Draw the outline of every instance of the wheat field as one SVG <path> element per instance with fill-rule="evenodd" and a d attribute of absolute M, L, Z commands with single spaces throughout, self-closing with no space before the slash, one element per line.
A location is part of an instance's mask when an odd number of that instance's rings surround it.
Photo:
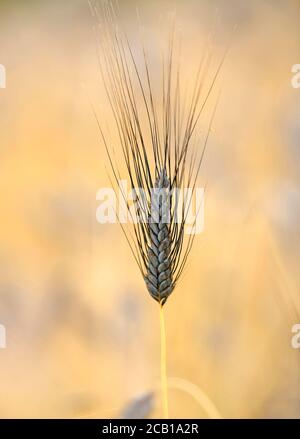
<path fill-rule="evenodd" d="M 0 89 L 0 170 L 1 204 L 0 251 L 0 323 L 6 327 L 6 349 L 0 349 L 0 418 L 35 417 L 106 418 L 126 416 L 157 417 L 161 416 L 161 403 L 157 388 L 159 384 L 159 326 L 157 305 L 150 297 L 118 224 L 99 224 L 96 220 L 97 188 L 109 186 L 107 158 L 91 106 L 92 101 L 118 155 L 117 141 L 100 76 L 92 15 L 87 0 L 19 1 L 0 2 L 0 64 L 5 65 L 7 78 L 6 89 Z M 300 351 L 291 347 L 292 326 L 300 322 L 299 226 L 300 222 L 299 149 L 299 117 L 300 91 L 291 87 L 291 67 L 299 61 L 300 32 L 299 28 L 300 4 L 295 0 L 168 1 L 121 0 L 120 19 L 134 45 L 139 44 L 138 21 L 142 22 L 154 69 L 158 72 L 166 17 L 176 9 L 178 32 L 185 43 L 182 49 L 187 79 L 214 28 L 213 53 L 217 63 L 227 44 L 230 48 L 219 78 L 220 98 L 199 182 L 206 185 L 204 232 L 196 238 L 186 271 L 165 307 L 169 386 L 169 409 L 171 417 L 202 418 L 217 416 L 228 418 L 300 418 Z"/>

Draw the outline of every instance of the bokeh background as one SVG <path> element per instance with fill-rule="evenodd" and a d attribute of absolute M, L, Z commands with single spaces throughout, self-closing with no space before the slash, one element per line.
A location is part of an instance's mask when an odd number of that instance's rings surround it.
<path fill-rule="evenodd" d="M 7 329 L 7 349 L 0 349 L 0 417 L 76 417 L 162 416 L 158 387 L 159 376 L 159 322 L 157 305 L 149 296 L 119 226 L 97 224 L 96 217 L 98 187 L 109 186 L 107 159 L 91 107 L 91 100 L 103 122 L 110 128 L 111 116 L 104 95 L 97 58 L 93 18 L 87 0 L 2 1 L 0 5 L 0 63 L 7 67 L 7 88 L 0 90 L 0 185 L 1 189 L 0 244 L 0 321 Z M 208 187 L 205 203 L 205 230 L 197 239 L 184 277 L 165 308 L 168 350 L 168 375 L 182 379 L 180 388 L 170 387 L 170 416 L 175 417 L 209 417 L 205 407 L 196 401 L 190 390 L 207 397 L 223 417 L 300 417 L 300 351 L 291 347 L 292 325 L 300 322 L 300 282 L 299 261 L 300 187 L 299 183 L 300 91 L 291 87 L 291 66 L 300 62 L 300 2 L 295 0 L 241 0 L 121 1 L 119 17 L 134 44 L 139 43 L 137 5 L 149 46 L 159 51 L 158 35 L 164 28 L 167 15 L 176 8 L 178 27 L 185 40 L 182 51 L 191 66 L 197 60 L 213 25 L 216 29 L 214 42 L 217 59 L 230 41 L 230 50 L 221 73 L 222 92 L 201 179 Z"/>

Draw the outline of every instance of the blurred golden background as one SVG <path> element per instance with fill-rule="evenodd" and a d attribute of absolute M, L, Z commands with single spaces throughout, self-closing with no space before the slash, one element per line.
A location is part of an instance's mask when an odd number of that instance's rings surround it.
<path fill-rule="evenodd" d="M 7 349 L 0 349 L 0 417 L 99 417 L 140 416 L 161 417 L 160 397 L 155 391 L 159 378 L 159 321 L 157 304 L 150 298 L 119 225 L 98 225 L 96 218 L 98 188 L 110 185 L 106 170 L 108 164 L 90 102 L 94 103 L 104 125 L 110 126 L 110 113 L 105 100 L 97 59 L 93 18 L 87 0 L 57 0 L 5 1 L 0 2 L 0 63 L 6 67 L 7 87 L 0 90 L 0 171 L 1 193 L 0 264 L 0 321 L 7 329 Z M 300 320 L 299 226 L 300 222 L 299 149 L 300 125 L 299 119 L 300 91 L 291 87 L 291 66 L 300 62 L 300 1 L 188 0 L 184 1 L 122 0 L 120 4 L 120 21 L 129 31 L 130 40 L 138 44 L 137 6 L 149 44 L 166 22 L 165 16 L 176 8 L 179 29 L 189 43 L 181 50 L 191 63 L 196 62 L 212 26 L 216 21 L 215 50 L 219 54 L 230 40 L 231 48 L 221 73 L 222 92 L 201 178 L 208 186 L 205 208 L 205 230 L 196 240 L 185 275 L 165 307 L 168 350 L 168 375 L 185 380 L 200 388 L 224 417 L 300 417 L 300 352 L 291 346 L 291 327 Z M 171 387 L 169 392 L 171 417 L 208 417 L 207 413 L 186 390 Z"/>

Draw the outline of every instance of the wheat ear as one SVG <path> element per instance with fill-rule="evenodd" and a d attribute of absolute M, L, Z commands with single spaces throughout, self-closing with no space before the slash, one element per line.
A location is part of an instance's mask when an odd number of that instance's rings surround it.
<path fill-rule="evenodd" d="M 160 347 L 161 347 L 160 351 L 161 381 L 161 390 L 163 407 L 163 411 L 165 419 L 169 418 L 168 390 L 167 369 L 167 356 L 166 347 L 167 345 L 166 340 L 166 336 L 165 323 L 163 305 L 160 304 L 159 308 L 160 320 Z"/>
<path fill-rule="evenodd" d="M 191 88 L 191 98 L 182 103 L 182 89 L 180 75 L 180 61 L 174 66 L 174 33 L 171 33 L 167 58 L 163 60 L 162 71 L 162 85 L 158 104 L 154 94 L 146 50 L 142 47 L 141 58 L 143 62 L 142 68 L 134 53 L 127 36 L 117 25 L 117 18 L 112 2 L 104 2 L 102 13 L 94 6 L 93 11 L 99 20 L 101 33 L 99 65 L 105 89 L 112 112 L 125 165 L 132 190 L 135 194 L 134 206 L 137 222 L 133 221 L 133 232 L 128 231 L 120 224 L 145 282 L 148 292 L 155 301 L 159 303 L 161 344 L 161 383 L 164 414 L 168 418 L 168 406 L 166 360 L 166 339 L 163 306 L 173 291 L 184 269 L 193 244 L 195 235 L 185 236 L 185 227 L 191 200 L 183 199 L 181 224 L 176 221 L 177 195 L 176 189 L 190 188 L 194 191 L 206 148 L 214 115 L 215 108 L 201 150 L 196 151 L 200 141 L 196 137 L 196 129 L 212 91 L 225 57 L 221 61 L 214 71 L 207 87 L 203 87 L 210 63 L 210 55 L 203 56 Z M 107 153 L 115 185 L 119 183 L 120 173 L 112 150 L 96 116 L 101 136 Z M 126 202 L 128 213 L 132 217 L 130 206 Z"/>
<path fill-rule="evenodd" d="M 146 286 L 151 296 L 163 306 L 168 297 L 172 292 L 174 288 L 172 277 L 171 244 L 169 221 L 168 191 L 170 190 L 170 182 L 167 176 L 166 169 L 162 169 L 155 183 L 155 187 L 158 193 L 154 193 L 151 198 L 151 216 L 149 219 L 149 232 L 148 259 L 147 274 L 145 277 Z"/>
<path fill-rule="evenodd" d="M 101 24 L 101 36 L 99 58 L 99 66 L 118 135 L 120 146 L 132 191 L 135 195 L 134 206 L 136 218 L 132 218 L 132 212 L 128 203 L 123 194 L 133 226 L 133 231 L 122 229 L 152 298 L 164 305 L 176 286 L 185 266 L 196 235 L 185 236 L 185 226 L 190 207 L 191 199 L 183 197 L 182 214 L 181 223 L 177 221 L 178 192 L 190 187 L 194 193 L 207 144 L 214 113 L 213 112 L 207 133 L 199 152 L 197 143 L 196 129 L 213 88 L 224 59 L 217 66 L 208 85 L 204 88 L 204 82 L 210 65 L 210 56 L 206 55 L 201 59 L 195 79 L 191 86 L 191 99 L 183 102 L 179 60 L 174 61 L 174 32 L 171 32 L 168 52 L 162 66 L 162 87 L 157 100 L 155 99 L 149 64 L 144 46 L 142 46 L 142 67 L 138 62 L 127 36 L 117 25 L 117 17 L 112 4 L 105 1 L 102 13 L 95 8 L 95 13 Z M 111 166 L 113 178 L 118 187 L 120 178 L 120 172 L 112 150 L 97 119 L 100 132 Z"/>

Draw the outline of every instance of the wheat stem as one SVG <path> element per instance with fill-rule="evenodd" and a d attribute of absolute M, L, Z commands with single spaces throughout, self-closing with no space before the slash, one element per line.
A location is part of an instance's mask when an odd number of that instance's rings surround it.
<path fill-rule="evenodd" d="M 161 387 L 162 401 L 164 418 L 167 419 L 169 418 L 168 395 L 167 380 L 167 376 L 166 341 L 166 337 L 165 322 L 164 315 L 163 306 L 160 302 L 159 306 L 160 320 L 160 355 L 161 377 Z"/>

